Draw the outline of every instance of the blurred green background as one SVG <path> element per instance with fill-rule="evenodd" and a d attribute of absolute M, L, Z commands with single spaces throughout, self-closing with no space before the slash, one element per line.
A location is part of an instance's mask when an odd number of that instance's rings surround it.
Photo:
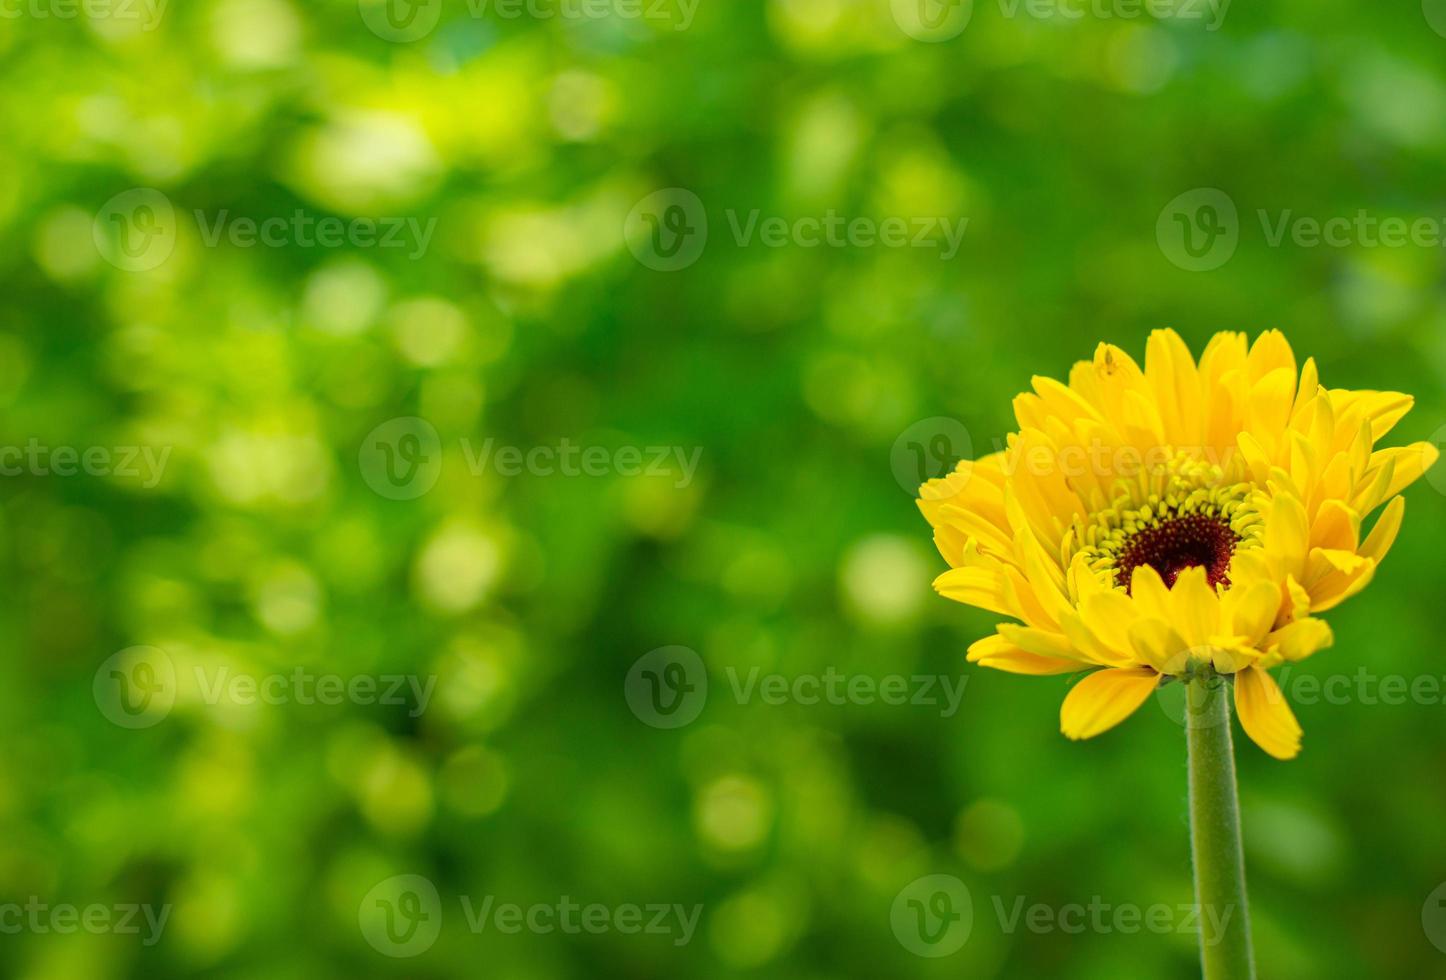
<path fill-rule="evenodd" d="M 23 0 L 0 16 L 0 447 L 96 450 L 94 474 L 25 463 L 1 478 L 0 905 L 168 909 L 161 933 L 34 927 L 0 911 L 0 974 L 17 977 L 486 977 L 490 978 L 1187 977 L 1198 974 L 1193 933 L 1060 928 L 1057 913 L 1071 904 L 1142 908 L 1190 902 L 1183 734 L 1165 698 L 1098 740 L 1071 745 L 1057 731 L 1066 678 L 1025 679 L 972 668 L 962 656 L 995 618 L 934 596 L 928 583 L 943 565 L 902 481 L 951 416 L 984 452 L 1011 429 L 1010 400 L 1037 373 L 1059 376 L 1106 338 L 1141 356 L 1149 330 L 1173 325 L 1197 352 L 1214 330 L 1282 328 L 1331 386 L 1408 390 L 1420 401 L 1391 442 L 1429 437 L 1446 419 L 1446 295 L 1440 246 L 1273 243 L 1258 215 L 1446 220 L 1446 9 L 1287 0 L 1163 18 L 1115 0 L 1073 19 L 997 0 L 953 7 L 882 0 L 706 0 L 558 6 L 196 0 L 63 19 L 64 0 Z M 1258 958 L 1266 977 L 1421 977 L 1446 973 L 1446 922 L 1432 893 L 1446 878 L 1443 704 L 1352 698 L 1296 707 L 1307 737 L 1300 760 L 1283 765 L 1237 740 Z M 1439 597 L 1445 481 L 1411 491 L 1404 535 L 1372 588 L 1331 615 L 1338 642 L 1301 673 L 1444 678 Z M 467 909 L 494 903 L 702 906 L 693 933 L 472 929 Z M 843 246 L 735 235 L 755 210 L 761 218 L 968 219 L 959 253 L 856 239 Z M 814 705 L 734 690 L 760 675 L 931 678 L 966 684 L 959 710 L 861 697 Z M 286 678 L 410 678 L 434 685 L 426 702 L 258 703 L 212 691 L 217 677 Z M 945 957 L 907 938 L 911 882 L 935 874 L 963 881 L 974 902 L 968 941 Z M 408 219 L 435 234 L 383 248 L 357 227 L 325 245 L 292 219 Z M 564 447 L 597 448 L 593 476 L 551 465 L 478 464 L 481 447 Z M 1201 268 L 1169 238 L 1181 194 L 1186 222 L 1226 243 Z M 687 725 L 646 709 L 657 684 L 691 699 Z M 1054 910 L 1046 930 L 1000 921 L 1020 901 Z M 1220 190 L 1238 215 L 1195 209 L 1197 188 Z M 673 447 L 699 466 L 652 468 L 649 447 Z M 243 225 L 273 218 L 272 245 L 250 241 Z"/>

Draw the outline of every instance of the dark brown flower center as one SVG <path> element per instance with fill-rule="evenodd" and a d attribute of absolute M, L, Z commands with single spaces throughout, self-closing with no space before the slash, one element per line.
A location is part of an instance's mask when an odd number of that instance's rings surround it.
<path fill-rule="evenodd" d="M 1167 587 L 1172 587 L 1181 571 L 1190 567 L 1204 567 L 1210 586 L 1229 586 L 1228 569 L 1239 537 L 1228 523 L 1218 517 L 1200 514 L 1189 514 L 1168 519 L 1156 525 L 1139 529 L 1129 538 L 1118 560 L 1116 584 L 1129 591 L 1133 569 L 1148 564 L 1158 572 Z"/>

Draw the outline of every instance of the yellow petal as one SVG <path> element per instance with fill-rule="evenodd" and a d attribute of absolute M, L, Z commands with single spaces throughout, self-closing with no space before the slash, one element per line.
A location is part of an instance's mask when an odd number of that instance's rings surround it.
<path fill-rule="evenodd" d="M 999 574 L 988 569 L 975 567 L 953 568 L 938 576 L 933 583 L 935 590 L 945 597 L 1005 616 L 1015 616 L 1019 614 L 1018 606 L 1010 601 L 1004 589 L 1004 583 Z"/>
<path fill-rule="evenodd" d="M 1046 657 L 1082 659 L 1065 635 L 1055 631 L 1022 626 L 1007 623 L 997 626 L 999 635 L 1016 647 L 1027 652 Z"/>
<path fill-rule="evenodd" d="M 1199 566 L 1193 566 L 1180 571 L 1170 592 L 1170 597 L 1174 615 L 1173 621 L 1185 642 L 1193 647 L 1205 644 L 1219 629 L 1219 600 L 1214 590 L 1208 583 L 1206 570 Z"/>
<path fill-rule="evenodd" d="M 1372 457 L 1372 467 L 1376 466 L 1385 458 L 1393 459 L 1395 465 L 1392 477 L 1381 494 L 1380 500 L 1385 500 L 1399 493 L 1423 475 L 1439 458 L 1439 450 L 1430 442 L 1420 442 L 1407 446 L 1377 451 Z"/>
<path fill-rule="evenodd" d="M 1318 367 L 1313 357 L 1309 357 L 1301 368 L 1299 385 L 1297 395 L 1297 403 L 1311 396 L 1320 390 L 1319 385 Z"/>
<path fill-rule="evenodd" d="M 1285 616 L 1286 620 L 1304 619 L 1312 609 L 1312 594 L 1292 575 L 1287 577 L 1286 586 L 1287 595 L 1290 603 L 1289 615 Z"/>
<path fill-rule="evenodd" d="M 1199 378 L 1194 360 L 1187 346 L 1175 331 L 1166 329 L 1152 332 L 1147 342 L 1145 374 L 1152 388 L 1162 418 L 1167 442 L 1176 445 L 1197 445 L 1201 436 L 1201 411 Z"/>
<path fill-rule="evenodd" d="M 1128 631 L 1139 616 L 1139 607 L 1131 598 L 1116 590 L 1110 590 L 1086 597 L 1081 601 L 1080 612 L 1085 624 L 1101 643 L 1117 651 L 1127 653 L 1133 651 Z"/>
<path fill-rule="evenodd" d="M 967 656 L 968 661 L 979 665 L 1012 673 L 1031 675 L 1052 675 L 1079 671 L 1083 666 L 1079 661 L 1035 655 L 1016 648 L 999 636 L 995 635 L 979 640 L 970 646 Z"/>
<path fill-rule="evenodd" d="M 1385 391 L 1336 389 L 1330 393 L 1343 411 L 1355 413 L 1370 424 L 1372 442 L 1377 441 L 1389 433 L 1396 423 L 1410 411 L 1414 404 L 1414 398 L 1403 393 Z"/>
<path fill-rule="evenodd" d="M 1141 615 L 1168 621 L 1172 618 L 1173 611 L 1169 591 L 1158 572 L 1151 565 L 1143 564 L 1135 567 L 1132 573 L 1130 593 Z"/>
<path fill-rule="evenodd" d="M 1233 635 L 1244 637 L 1251 643 L 1260 641 L 1272 627 L 1280 605 L 1280 588 L 1272 583 L 1258 581 L 1247 585 L 1237 585 L 1230 589 L 1222 599 L 1222 627 Z"/>
<path fill-rule="evenodd" d="M 1129 628 L 1129 636 L 1138 660 L 1165 674 L 1176 674 L 1184 671 L 1193 649 L 1166 620 L 1153 618 L 1141 618 Z M 1201 651 L 1201 658 L 1205 658 L 1205 652 Z"/>
<path fill-rule="evenodd" d="M 1092 737 L 1120 723 L 1148 700 L 1158 683 L 1157 672 L 1147 668 L 1102 669 L 1085 677 L 1070 690 L 1061 707 L 1061 730 L 1068 737 L 1076 740 Z"/>
<path fill-rule="evenodd" d="M 1264 543 L 1271 558 L 1279 561 L 1283 569 L 1299 578 L 1303 576 L 1309 543 L 1307 517 L 1303 504 L 1290 492 L 1278 492 L 1273 500 L 1265 528 Z"/>
<path fill-rule="evenodd" d="M 1402 522 L 1405 506 L 1404 496 L 1396 496 L 1385 508 L 1361 548 L 1359 553 L 1378 562 L 1385 557 L 1394 543 Z"/>
<path fill-rule="evenodd" d="M 1299 753 L 1302 731 L 1275 680 L 1264 670 L 1258 667 L 1250 667 L 1235 674 L 1235 703 L 1242 727 L 1252 740 L 1271 756 L 1281 760 L 1293 759 Z"/>
<path fill-rule="evenodd" d="M 1119 647 L 1114 647 L 1102 641 L 1086 624 L 1083 615 L 1071 614 L 1063 618 L 1060 625 L 1074 650 L 1093 664 L 1105 666 L 1131 666 L 1137 662 L 1127 643 Z"/>
<path fill-rule="evenodd" d="M 1259 650 L 1248 644 L 1242 642 L 1238 638 L 1217 638 L 1209 648 L 1212 663 L 1217 671 L 1221 673 L 1232 674 L 1260 661 L 1262 656 Z"/>
<path fill-rule="evenodd" d="M 1322 612 L 1330 610 L 1361 591 L 1372 581 L 1377 567 L 1376 562 L 1370 559 L 1362 559 L 1362 563 L 1350 574 L 1334 572 L 1317 583 L 1310 591 L 1310 612 Z M 1304 618 L 1303 614 L 1298 610 L 1293 618 L 1300 619 Z"/>
<path fill-rule="evenodd" d="M 1273 434 L 1284 430 L 1292 409 L 1298 378 L 1293 371 L 1282 368 L 1271 372 L 1253 385 L 1250 394 L 1248 412 L 1248 424 L 1252 432 L 1259 436 L 1268 450 L 1279 449 L 1281 445 Z"/>
<path fill-rule="evenodd" d="M 1353 551 L 1316 548 L 1310 552 L 1305 581 L 1306 586 L 1314 595 L 1317 591 L 1316 586 L 1337 572 L 1353 579 L 1365 566 L 1374 564 L 1373 560 L 1360 555 Z"/>
<path fill-rule="evenodd" d="M 1296 362 L 1289 342 L 1279 330 L 1270 330 L 1261 334 L 1251 347 L 1248 357 L 1249 378 L 1253 383 L 1277 370 L 1282 370 L 1294 378 L 1296 374 Z"/>
<path fill-rule="evenodd" d="M 1284 660 L 1293 662 L 1301 660 L 1320 650 L 1331 646 L 1334 640 L 1332 630 L 1325 621 L 1317 618 L 1306 618 L 1291 623 L 1271 633 L 1266 641 L 1265 648 L 1278 654 Z"/>
<path fill-rule="evenodd" d="M 1327 499 L 1322 503 L 1311 528 L 1309 542 L 1312 547 L 1355 551 L 1359 542 L 1360 518 L 1340 499 Z M 1337 456 L 1338 461 L 1345 458 Z"/>

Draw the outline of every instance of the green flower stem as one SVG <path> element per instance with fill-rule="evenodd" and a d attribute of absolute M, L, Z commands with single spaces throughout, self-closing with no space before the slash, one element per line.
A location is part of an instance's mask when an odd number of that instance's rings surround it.
<path fill-rule="evenodd" d="M 1223 678 L 1208 671 L 1193 677 L 1186 685 L 1191 839 L 1196 898 L 1200 911 L 1202 969 L 1204 980 L 1252 980 L 1256 976 L 1251 939 L 1230 718 L 1229 688 Z"/>

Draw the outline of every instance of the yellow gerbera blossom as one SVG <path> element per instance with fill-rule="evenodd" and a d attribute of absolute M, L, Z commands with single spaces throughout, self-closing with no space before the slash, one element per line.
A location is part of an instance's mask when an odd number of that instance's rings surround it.
<path fill-rule="evenodd" d="M 1177 333 L 1166 329 L 1150 336 L 1143 370 L 1122 349 L 1106 344 L 1071 370 L 1068 385 L 1040 376 L 1013 402 L 1018 428 L 1002 450 L 922 485 L 918 503 L 950 568 L 934 582 L 940 594 L 1012 619 L 969 648 L 969 661 L 1022 675 L 1093 671 L 1072 687 L 1061 708 L 1061 727 L 1071 739 L 1089 738 L 1119 723 L 1149 698 L 1164 677 L 1187 677 L 1203 669 L 1234 677 L 1235 705 L 1246 733 L 1269 754 L 1285 760 L 1299 753 L 1301 730 L 1268 669 L 1305 658 L 1333 642 L 1327 623 L 1315 617 L 1366 587 L 1397 535 L 1405 509 L 1401 492 L 1437 460 L 1429 442 L 1401 448 L 1374 448 L 1414 404 L 1404 393 L 1324 389 L 1312 359 L 1301 368 L 1282 333 L 1269 331 L 1248 346 L 1244 333 L 1217 333 L 1197 363 Z M 1363 541 L 1363 520 L 1384 503 L 1385 508 Z"/>

